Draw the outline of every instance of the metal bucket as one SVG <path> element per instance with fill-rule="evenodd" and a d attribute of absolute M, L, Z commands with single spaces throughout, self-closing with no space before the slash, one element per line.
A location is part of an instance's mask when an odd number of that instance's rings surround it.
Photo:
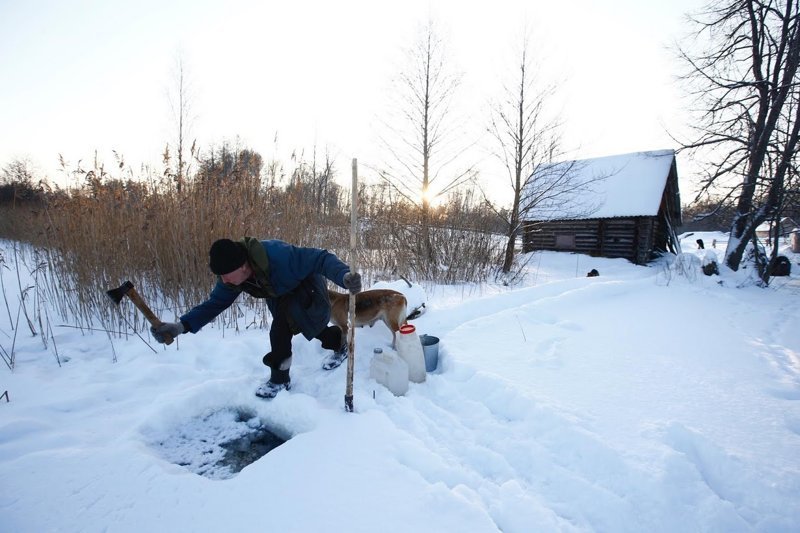
<path fill-rule="evenodd" d="M 420 336 L 420 341 L 422 345 L 424 355 L 426 371 L 431 372 L 435 371 L 438 365 L 439 338 L 431 335 L 424 334 Z"/>

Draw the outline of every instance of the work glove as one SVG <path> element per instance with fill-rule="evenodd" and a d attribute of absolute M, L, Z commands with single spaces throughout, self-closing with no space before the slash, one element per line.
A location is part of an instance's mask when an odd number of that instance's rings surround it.
<path fill-rule="evenodd" d="M 362 287 L 361 280 L 361 275 L 356 272 L 350 272 L 344 275 L 343 284 L 346 289 L 352 294 L 356 294 L 360 292 Z"/>
<path fill-rule="evenodd" d="M 164 323 L 157 327 L 151 326 L 150 330 L 155 340 L 160 343 L 164 344 L 166 341 L 166 334 L 174 338 L 186 331 L 183 322 L 177 322 L 175 323 Z"/>

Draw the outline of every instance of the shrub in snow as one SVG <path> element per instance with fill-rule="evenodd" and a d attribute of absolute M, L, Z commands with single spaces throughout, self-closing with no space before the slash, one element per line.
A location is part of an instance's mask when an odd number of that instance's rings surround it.
<path fill-rule="evenodd" d="M 698 271 L 700 270 L 701 266 L 700 258 L 696 255 L 691 253 L 680 253 L 675 258 L 672 264 L 672 269 L 675 273 L 692 281 L 696 279 Z"/>
<path fill-rule="evenodd" d="M 702 266 L 703 273 L 707 276 L 715 275 L 719 275 L 718 267 L 716 261 L 712 261 Z"/>
<path fill-rule="evenodd" d="M 757 248 L 750 242 L 745 249 L 741 263 L 741 268 L 744 269 L 756 264 L 758 258 L 762 263 L 766 263 L 767 259 L 767 253 L 765 247 L 759 244 Z"/>
<path fill-rule="evenodd" d="M 699 256 L 702 268 L 703 273 L 708 276 L 715 275 L 719 275 L 719 272 L 717 264 L 717 254 L 712 250 L 703 250 L 699 252 Z"/>

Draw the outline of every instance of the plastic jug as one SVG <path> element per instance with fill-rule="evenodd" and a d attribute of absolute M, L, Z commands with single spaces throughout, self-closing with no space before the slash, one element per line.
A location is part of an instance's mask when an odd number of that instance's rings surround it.
<path fill-rule="evenodd" d="M 379 348 L 375 348 L 373 357 L 370 363 L 370 377 L 386 387 L 396 396 L 402 396 L 407 392 L 409 385 L 409 371 L 407 363 L 397 355 L 393 353 L 385 353 Z"/>
<path fill-rule="evenodd" d="M 426 379 L 426 369 L 423 348 L 414 326 L 409 324 L 406 324 L 400 327 L 397 342 L 397 350 L 400 357 L 408 364 L 409 372 L 409 380 L 416 383 L 423 383 Z"/>

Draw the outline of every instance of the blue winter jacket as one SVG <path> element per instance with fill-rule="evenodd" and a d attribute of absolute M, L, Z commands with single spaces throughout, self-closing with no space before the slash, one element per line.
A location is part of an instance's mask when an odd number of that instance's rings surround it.
<path fill-rule="evenodd" d="M 351 269 L 333 254 L 322 249 L 298 247 L 279 240 L 265 240 L 260 242 L 265 249 L 269 263 L 268 275 L 271 287 L 275 294 L 275 298 L 267 298 L 267 305 L 274 318 L 286 313 L 295 333 L 301 333 L 309 340 L 315 337 L 328 325 L 330 318 L 330 306 L 325 277 L 344 289 L 343 278 Z M 242 292 L 250 292 L 251 286 L 248 281 L 237 287 L 223 283 L 218 276 L 217 282 L 206 301 L 194 307 L 180 318 L 194 334 L 233 304 Z"/>

